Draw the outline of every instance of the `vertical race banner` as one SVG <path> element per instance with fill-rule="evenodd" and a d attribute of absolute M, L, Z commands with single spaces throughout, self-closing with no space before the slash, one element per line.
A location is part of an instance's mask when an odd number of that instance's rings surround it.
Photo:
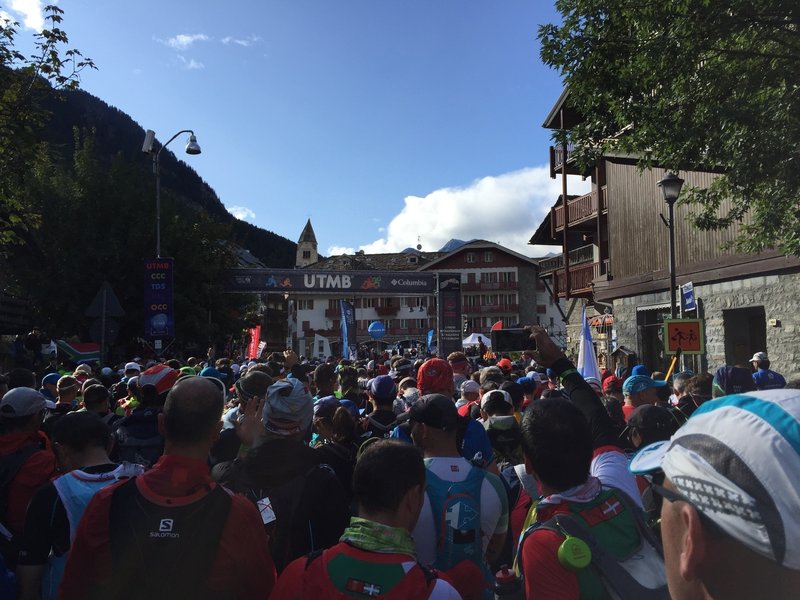
<path fill-rule="evenodd" d="M 357 356 L 356 329 L 355 316 L 355 311 L 352 303 L 345 300 L 340 300 L 341 322 L 342 352 L 342 356 L 351 360 L 356 360 Z"/>
<path fill-rule="evenodd" d="M 252 359 L 259 359 L 261 352 L 259 349 L 261 338 L 261 325 L 258 325 L 248 330 L 248 334 L 250 337 L 250 341 L 247 350 L 247 358 Z"/>
<path fill-rule="evenodd" d="M 144 297 L 145 337 L 153 339 L 168 338 L 174 337 L 173 276 L 173 258 L 158 258 L 144 261 Z"/>
<path fill-rule="evenodd" d="M 438 281 L 438 329 L 439 341 L 437 349 L 438 356 L 447 357 L 451 352 L 462 351 L 461 304 L 461 281 L 459 273 L 440 273 Z"/>

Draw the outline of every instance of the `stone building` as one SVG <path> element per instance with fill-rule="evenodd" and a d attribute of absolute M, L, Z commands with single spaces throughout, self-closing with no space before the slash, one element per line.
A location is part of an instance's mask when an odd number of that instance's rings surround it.
<path fill-rule="evenodd" d="M 635 156 L 605 155 L 587 170 L 579 170 L 570 147 L 550 147 L 551 176 L 579 175 L 591 180 L 592 191 L 582 196 L 561 195 L 531 239 L 531 243 L 560 245 L 562 255 L 540 262 L 540 274 L 553 295 L 566 299 L 568 336 L 573 343 L 580 328 L 581 303 L 592 307 L 591 318 L 606 325 L 612 323 L 604 350 L 607 354 L 620 345 L 635 352 L 639 361 L 656 370 L 665 370 L 670 358 L 664 352 L 664 320 L 670 317 L 668 229 L 660 216 L 668 211 L 657 183 L 666 175 L 664 169 L 638 170 Z M 737 237 L 739 225 L 724 231 L 701 232 L 688 223 L 688 207 L 675 205 L 676 275 L 678 287 L 692 283 L 697 309 L 685 312 L 679 292 L 676 310 L 686 318 L 700 318 L 705 339 L 705 354 L 684 358 L 683 367 L 713 372 L 723 364 L 746 364 L 755 352 L 766 351 L 772 362 L 772 368 L 787 375 L 800 371 L 798 360 L 800 313 L 800 260 L 771 251 L 755 255 L 744 255 L 722 248 Z M 543 125 L 551 129 L 570 129 L 581 117 L 570 108 L 567 91 L 558 100 Z M 704 188 L 716 177 L 715 173 L 690 171 L 678 173 L 687 186 Z M 730 207 L 723 205 L 719 209 L 722 214 Z M 569 259 L 564 265 L 564 248 Z"/>

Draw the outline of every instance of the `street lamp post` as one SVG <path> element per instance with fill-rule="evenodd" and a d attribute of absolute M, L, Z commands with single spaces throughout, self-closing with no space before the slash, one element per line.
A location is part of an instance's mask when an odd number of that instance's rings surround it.
<path fill-rule="evenodd" d="M 670 311 L 671 319 L 675 319 L 677 315 L 676 288 L 676 270 L 675 247 L 674 218 L 674 205 L 680 193 L 684 180 L 680 178 L 674 173 L 669 173 L 657 183 L 661 190 L 665 201 L 668 207 L 668 220 L 664 222 L 668 226 L 669 232 L 669 259 L 670 281 Z"/>
<path fill-rule="evenodd" d="M 159 159 L 161 151 L 165 149 L 168 145 L 180 135 L 184 133 L 190 134 L 185 148 L 185 152 L 190 155 L 197 155 L 201 153 L 201 149 L 197 142 L 195 134 L 192 130 L 186 129 L 178 132 L 159 148 L 157 152 L 154 152 L 155 132 L 147 129 L 142 151 L 149 154 L 153 157 L 153 171 L 155 175 L 156 185 L 156 257 L 161 259 L 160 213 L 160 180 Z"/>

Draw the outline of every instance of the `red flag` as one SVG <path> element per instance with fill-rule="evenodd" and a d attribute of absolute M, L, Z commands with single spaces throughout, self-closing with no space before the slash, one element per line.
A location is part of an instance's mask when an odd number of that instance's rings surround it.
<path fill-rule="evenodd" d="M 255 327 L 248 330 L 251 339 L 247 350 L 247 357 L 253 359 L 257 359 L 259 356 L 259 345 L 261 334 L 261 324 Z"/>
<path fill-rule="evenodd" d="M 503 324 L 501 320 L 499 320 L 491 326 L 491 331 L 494 331 L 503 329 Z"/>

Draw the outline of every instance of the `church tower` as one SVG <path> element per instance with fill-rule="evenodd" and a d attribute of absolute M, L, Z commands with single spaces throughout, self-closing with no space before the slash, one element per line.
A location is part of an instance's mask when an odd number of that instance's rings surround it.
<path fill-rule="evenodd" d="M 303 268 L 318 261 L 317 241 L 309 218 L 301 234 L 297 244 L 296 262 L 295 265 L 296 268 Z"/>

